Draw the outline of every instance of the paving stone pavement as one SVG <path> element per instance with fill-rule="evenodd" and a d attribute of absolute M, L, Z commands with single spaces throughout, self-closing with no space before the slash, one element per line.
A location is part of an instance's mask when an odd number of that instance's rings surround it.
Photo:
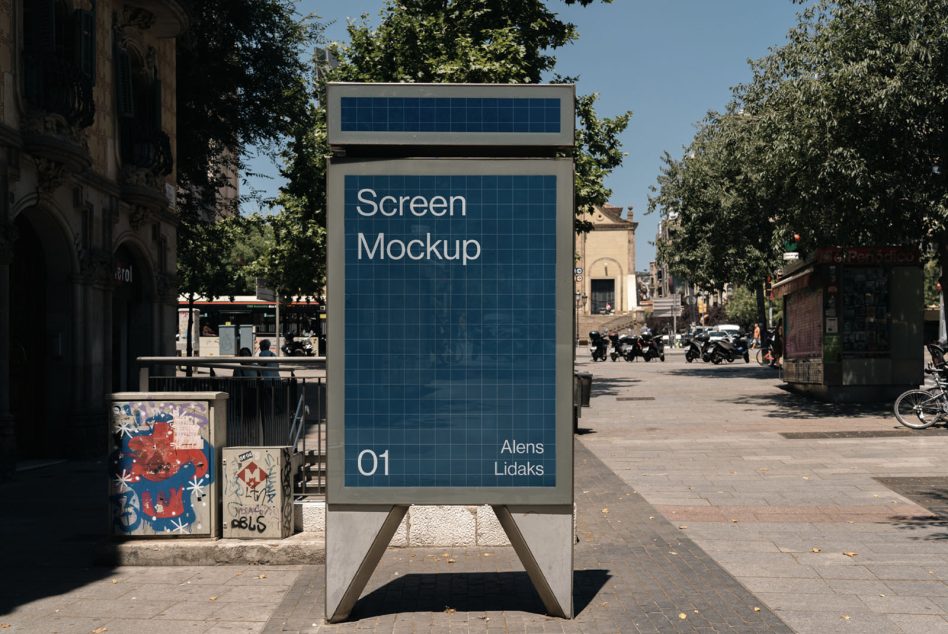
<path fill-rule="evenodd" d="M 388 549 L 347 624 L 323 625 L 323 567 L 308 567 L 271 619 L 264 632 L 361 631 L 385 632 L 442 631 L 564 632 L 790 632 L 778 618 L 688 538 L 683 529 L 668 522 L 579 442 L 576 446 L 577 542 L 574 553 L 574 595 L 576 618 L 571 621 L 544 616 L 544 609 L 512 548 Z"/>
<path fill-rule="evenodd" d="M 257 566 L 114 568 L 92 566 L 93 547 L 104 531 L 104 465 L 76 462 L 32 471 L 0 487 L 0 496 L 16 504 L 0 523 L 0 632 L 243 632 L 363 630 L 374 631 L 581 631 L 585 632 L 754 631 L 841 632 L 948 632 L 948 531 L 941 480 L 948 477 L 948 436 L 941 432 L 876 437 L 875 432 L 901 429 L 885 406 L 824 406 L 784 392 L 774 371 L 754 366 L 686 364 L 682 356 L 669 354 L 666 363 L 590 363 L 587 351 L 579 350 L 577 366 L 594 374 L 592 407 L 583 411 L 577 453 L 576 620 L 548 618 L 511 548 L 389 549 L 349 623 L 331 626 L 322 623 L 322 567 L 314 566 L 261 567 Z M 923 478 L 934 496 L 898 484 Z M 860 437 L 836 432 L 871 432 Z"/>
<path fill-rule="evenodd" d="M 672 522 L 688 525 L 687 534 L 720 565 L 756 595 L 796 632 L 948 632 L 948 530 L 944 519 L 875 479 L 948 476 L 948 437 L 942 431 L 876 436 L 872 433 L 831 438 L 822 432 L 872 432 L 902 430 L 886 405 L 834 405 L 817 403 L 784 391 L 775 370 L 740 363 L 724 366 L 688 363 L 673 355 L 664 363 L 591 363 L 586 352 L 579 350 L 577 367 L 594 374 L 592 407 L 582 417 L 583 442 L 617 474 Z M 631 403 L 617 399 L 634 395 L 654 396 L 654 400 Z"/>

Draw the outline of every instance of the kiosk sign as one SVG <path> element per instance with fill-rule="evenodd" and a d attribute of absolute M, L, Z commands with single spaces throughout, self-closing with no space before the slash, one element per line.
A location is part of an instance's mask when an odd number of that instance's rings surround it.
<path fill-rule="evenodd" d="M 330 277 L 330 375 L 329 499 L 331 503 L 568 504 L 572 502 L 571 384 L 572 380 L 572 162 L 568 160 L 467 160 L 437 159 L 376 161 L 332 164 L 329 176 L 330 268 L 343 274 Z"/>

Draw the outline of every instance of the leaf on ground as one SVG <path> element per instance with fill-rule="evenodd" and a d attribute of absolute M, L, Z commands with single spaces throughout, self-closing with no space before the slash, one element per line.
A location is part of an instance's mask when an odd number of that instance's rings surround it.
<path fill-rule="evenodd" d="M 754 612 L 761 612 L 761 608 L 756 606 L 753 609 Z"/>
<path fill-rule="evenodd" d="M 446 607 L 443 613 L 452 614 L 456 612 L 456 608 Z"/>
<path fill-rule="evenodd" d="M 456 563 L 456 560 L 452 558 L 449 558 L 447 561 L 448 564 L 451 564 Z"/>
<path fill-rule="evenodd" d="M 675 551 L 669 551 L 669 554 L 672 555 L 677 555 L 679 554 Z"/>
<path fill-rule="evenodd" d="M 259 576 L 258 574 L 258 579 L 266 579 L 267 577 L 267 575 L 265 574 L 260 574 Z"/>
<path fill-rule="evenodd" d="M 815 553 L 819 553 L 823 550 L 819 547 L 812 547 L 810 550 L 810 552 Z"/>
<path fill-rule="evenodd" d="M 848 557 L 852 558 L 858 555 L 858 553 L 851 551 L 845 551 L 841 554 L 843 554 Z"/>
<path fill-rule="evenodd" d="M 601 512 L 604 514 L 608 514 L 609 512 L 609 511 L 608 507 L 604 507 Z"/>
<path fill-rule="evenodd" d="M 734 518 L 733 518 L 729 520 L 731 521 L 729 522 L 734 523 L 738 523 L 738 519 Z"/>
<path fill-rule="evenodd" d="M 654 520 L 655 518 L 655 516 L 649 516 L 648 520 L 649 519 L 650 520 Z"/>
<path fill-rule="evenodd" d="M 113 584 L 117 584 L 119 582 L 118 579 L 112 579 L 111 582 Z"/>
<path fill-rule="evenodd" d="M 0 623 L 0 629 L 9 629 L 13 626 L 11 624 L 5 623 Z"/>
<path fill-rule="evenodd" d="M 848 621 L 851 619 L 850 615 L 843 615 L 840 617 L 844 620 Z"/>
<path fill-rule="evenodd" d="M 682 612 L 678 614 L 679 619 L 683 620 L 687 619 L 687 614 L 686 614 L 683 612 Z"/>
<path fill-rule="evenodd" d="M 679 525 L 678 528 L 682 530 L 686 529 L 689 527 L 686 525 Z"/>
<path fill-rule="evenodd" d="M 102 626 L 92 630 L 92 634 L 102 634 L 102 633 L 107 631 L 108 629 L 107 627 L 103 626 Z"/>
<path fill-rule="evenodd" d="M 219 598 L 218 597 L 217 595 L 213 595 L 209 597 L 209 601 L 215 601 Z"/>

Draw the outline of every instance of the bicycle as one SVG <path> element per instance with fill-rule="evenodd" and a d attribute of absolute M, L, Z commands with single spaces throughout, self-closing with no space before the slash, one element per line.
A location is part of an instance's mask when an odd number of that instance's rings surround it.
<path fill-rule="evenodd" d="M 762 347 L 757 349 L 755 356 L 756 361 L 758 365 L 772 365 L 774 360 L 774 356 L 770 347 Z"/>
<path fill-rule="evenodd" d="M 925 373 L 934 376 L 936 387 L 914 389 L 904 392 L 896 399 L 893 408 L 896 419 L 905 426 L 917 430 L 925 429 L 943 420 L 948 420 L 948 394 L 946 390 L 948 386 L 948 366 L 944 358 L 944 350 L 933 344 L 928 344 L 928 348 L 933 360 L 929 367 L 925 369 Z"/>

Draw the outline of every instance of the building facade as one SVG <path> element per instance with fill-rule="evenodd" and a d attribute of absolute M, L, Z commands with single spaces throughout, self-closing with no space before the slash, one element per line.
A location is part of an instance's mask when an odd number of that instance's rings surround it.
<path fill-rule="evenodd" d="M 187 27 L 187 14 L 178 0 L 0 0 L 0 273 L 0 470 L 10 473 L 15 460 L 101 454 L 106 447 L 107 397 L 111 392 L 137 388 L 137 355 L 173 354 L 176 325 L 175 242 L 175 37 Z"/>
<path fill-rule="evenodd" d="M 577 257 L 575 287 L 578 313 L 582 315 L 600 315 L 614 313 L 634 313 L 638 308 L 638 298 L 635 268 L 635 231 L 638 224 L 632 220 L 632 207 L 628 208 L 627 218 L 622 218 L 622 208 L 608 205 L 596 209 L 590 219 L 594 230 L 576 236 L 576 253 Z"/>

